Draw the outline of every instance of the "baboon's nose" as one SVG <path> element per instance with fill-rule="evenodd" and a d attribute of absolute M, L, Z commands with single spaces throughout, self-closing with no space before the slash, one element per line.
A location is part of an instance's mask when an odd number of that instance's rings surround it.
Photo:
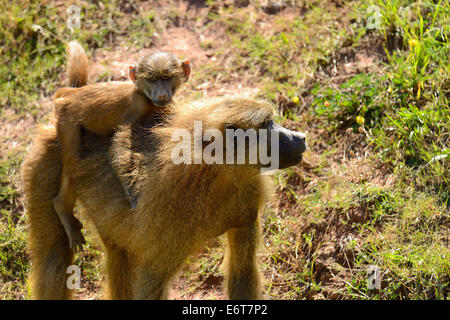
<path fill-rule="evenodd" d="M 306 139 L 306 135 L 303 133 L 289 130 L 279 125 L 272 122 L 269 128 L 274 131 L 278 132 L 279 138 L 279 168 L 282 169 L 295 165 L 301 161 L 302 157 L 302 153 L 306 151 L 307 146 Z"/>
<path fill-rule="evenodd" d="M 306 151 L 307 147 L 306 139 L 306 135 L 305 134 L 301 132 L 291 131 L 292 136 L 294 143 L 297 147 L 297 152 L 302 153 Z"/>
<path fill-rule="evenodd" d="M 168 99 L 167 95 L 159 95 L 158 98 L 159 101 L 167 101 Z"/>

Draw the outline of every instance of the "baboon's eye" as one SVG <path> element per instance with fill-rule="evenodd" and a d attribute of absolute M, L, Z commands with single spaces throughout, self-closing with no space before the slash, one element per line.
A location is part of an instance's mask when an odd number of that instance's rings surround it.
<path fill-rule="evenodd" d="M 224 125 L 225 129 L 229 129 L 236 130 L 237 128 L 234 124 L 230 123 L 225 123 Z"/>
<path fill-rule="evenodd" d="M 261 123 L 261 128 L 267 128 L 272 120 L 269 119 Z"/>
<path fill-rule="evenodd" d="M 151 78 L 146 79 L 150 82 L 154 82 L 160 80 L 164 81 L 168 81 L 172 79 L 172 77 L 168 76 L 160 76 L 162 77 L 152 78 Z"/>

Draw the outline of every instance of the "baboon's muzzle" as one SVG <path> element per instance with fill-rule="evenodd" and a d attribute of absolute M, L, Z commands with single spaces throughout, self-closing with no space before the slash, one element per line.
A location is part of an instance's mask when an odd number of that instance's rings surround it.
<path fill-rule="evenodd" d="M 272 132 L 270 134 L 277 133 L 279 138 L 279 169 L 283 169 L 298 164 L 302 159 L 302 153 L 306 151 L 307 146 L 306 139 L 306 135 L 303 133 L 289 130 L 271 121 L 269 124 L 268 129 Z"/>
<path fill-rule="evenodd" d="M 173 94 L 170 86 L 170 82 L 167 80 L 158 80 L 153 83 L 153 85 L 151 95 L 151 99 L 154 105 L 158 107 L 162 107 L 166 106 L 168 102 L 172 99 Z"/>

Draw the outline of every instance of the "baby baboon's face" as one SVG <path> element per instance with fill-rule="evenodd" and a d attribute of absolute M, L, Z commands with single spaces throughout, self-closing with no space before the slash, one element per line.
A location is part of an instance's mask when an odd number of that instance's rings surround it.
<path fill-rule="evenodd" d="M 166 79 L 151 80 L 147 78 L 141 79 L 140 78 L 138 86 L 152 102 L 155 106 L 160 107 L 164 107 L 167 103 L 171 101 L 173 96 L 178 88 L 179 85 L 177 79 L 171 77 Z"/>
<path fill-rule="evenodd" d="M 181 62 L 176 56 L 170 53 L 158 52 L 141 58 L 135 70 L 133 69 L 136 75 L 132 76 L 130 68 L 130 76 L 133 80 L 135 76 L 135 84 L 152 102 L 156 107 L 163 107 L 172 100 L 172 98 L 182 81 L 186 81 L 189 77 L 190 71 L 189 61 L 187 60 Z"/>

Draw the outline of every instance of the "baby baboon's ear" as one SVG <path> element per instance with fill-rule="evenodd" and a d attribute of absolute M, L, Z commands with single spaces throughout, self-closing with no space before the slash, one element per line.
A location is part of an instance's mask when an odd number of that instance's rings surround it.
<path fill-rule="evenodd" d="M 185 82 L 188 81 L 191 71 L 190 65 L 190 61 L 186 59 L 182 61 L 181 65 L 184 75 L 184 80 Z"/>
<path fill-rule="evenodd" d="M 135 83 L 136 79 L 136 70 L 135 66 L 130 65 L 129 68 L 129 76 L 132 82 Z"/>

